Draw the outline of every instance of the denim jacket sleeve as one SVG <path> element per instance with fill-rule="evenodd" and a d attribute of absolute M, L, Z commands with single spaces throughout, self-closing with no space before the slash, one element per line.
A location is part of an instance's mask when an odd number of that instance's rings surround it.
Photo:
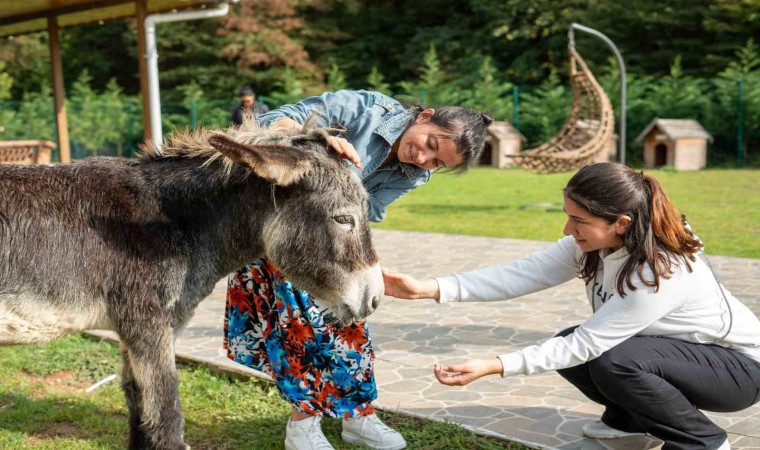
<path fill-rule="evenodd" d="M 422 179 L 411 180 L 404 174 L 399 172 L 399 176 L 392 180 L 386 179 L 376 186 L 367 186 L 369 195 L 368 206 L 368 217 L 371 222 L 380 222 L 384 220 L 387 206 L 417 187 L 429 181 L 430 177 L 429 173 Z"/>
<path fill-rule="evenodd" d="M 302 124 L 313 114 L 318 117 L 316 125 L 320 127 L 329 127 L 346 128 L 376 102 L 373 92 L 365 91 L 340 90 L 335 92 L 326 92 L 319 96 L 309 97 L 295 104 L 288 104 L 262 115 L 258 116 L 259 122 L 266 125 L 283 118 L 289 118 Z"/>

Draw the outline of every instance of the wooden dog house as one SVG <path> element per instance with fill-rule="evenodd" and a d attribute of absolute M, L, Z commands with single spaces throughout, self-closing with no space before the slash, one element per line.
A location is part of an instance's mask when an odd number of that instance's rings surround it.
<path fill-rule="evenodd" d="M 487 134 L 486 147 L 480 160 L 480 164 L 489 164 L 494 167 L 499 168 L 507 168 L 516 165 L 508 155 L 515 155 L 520 153 L 522 145 L 527 140 L 510 122 L 504 121 L 495 121 L 487 127 Z"/>
<path fill-rule="evenodd" d="M 649 168 L 656 168 L 666 166 L 670 166 L 682 171 L 699 170 L 706 168 L 707 142 L 713 142 L 713 138 L 696 120 L 686 119 L 665 119 L 655 118 L 636 138 L 635 142 L 644 141 L 644 167 Z"/>

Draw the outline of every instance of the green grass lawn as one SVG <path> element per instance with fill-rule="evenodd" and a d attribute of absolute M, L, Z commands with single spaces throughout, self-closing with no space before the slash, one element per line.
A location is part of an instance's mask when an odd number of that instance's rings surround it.
<path fill-rule="evenodd" d="M 0 449 L 53 449 L 57 450 L 124 449 L 127 441 L 127 420 L 125 403 L 117 381 L 111 382 L 88 394 L 84 390 L 96 381 L 112 373 L 119 373 L 120 359 L 118 348 L 112 344 L 79 336 L 71 336 L 43 346 L 0 347 Z M 289 406 L 279 397 L 273 385 L 257 380 L 235 380 L 210 373 L 207 369 L 193 366 L 183 366 L 180 371 L 180 392 L 186 423 L 186 440 L 194 450 L 211 449 L 248 449 L 265 450 L 282 448 Z M 412 449 L 500 449 L 523 450 L 524 446 L 477 436 L 457 426 L 405 417 L 394 413 L 380 412 L 381 418 L 403 434 Z M 329 439 L 338 449 L 361 448 L 343 443 L 340 437 L 340 421 L 325 419 L 322 428 Z"/>
<path fill-rule="evenodd" d="M 534 175 L 520 169 L 498 170 L 491 168 L 475 168 L 463 176 L 438 174 L 427 184 L 406 195 L 389 207 L 386 221 L 373 226 L 377 228 L 544 240 L 555 240 L 561 237 L 565 219 L 562 209 L 562 190 L 573 174 Z M 703 239 L 708 253 L 745 257 L 760 258 L 760 170 L 730 170 L 726 169 L 689 172 L 678 172 L 667 170 L 652 170 L 647 172 L 660 181 L 677 206 L 686 215 L 695 233 Z M 525 207 L 539 203 L 557 203 L 552 207 Z"/>

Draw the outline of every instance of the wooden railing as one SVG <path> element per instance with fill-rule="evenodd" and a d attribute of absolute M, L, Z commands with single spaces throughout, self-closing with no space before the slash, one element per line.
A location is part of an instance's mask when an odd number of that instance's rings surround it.
<path fill-rule="evenodd" d="M 55 147 L 55 143 L 45 140 L 22 140 L 20 141 L 0 141 L 0 164 L 50 164 L 52 152 Z"/>

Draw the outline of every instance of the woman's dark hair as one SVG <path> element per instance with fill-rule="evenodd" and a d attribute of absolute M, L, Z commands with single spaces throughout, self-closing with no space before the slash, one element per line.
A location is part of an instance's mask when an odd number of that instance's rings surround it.
<path fill-rule="evenodd" d="M 624 297 L 624 287 L 635 290 L 632 280 L 635 271 L 645 286 L 659 288 L 660 278 L 668 279 L 682 259 L 688 271 L 692 270 L 689 261 L 693 261 L 702 247 L 701 243 L 687 228 L 685 218 L 672 203 L 656 179 L 641 172 L 637 172 L 623 165 L 615 163 L 599 163 L 584 167 L 571 178 L 564 190 L 565 196 L 584 208 L 591 214 L 612 223 L 625 214 L 631 218 L 631 224 L 622 237 L 623 245 L 628 251 L 630 256 L 618 273 L 616 289 Z M 580 276 L 588 284 L 595 277 L 600 261 L 599 250 L 583 254 Z M 645 279 L 643 272 L 645 265 L 649 267 L 654 275 L 652 280 Z"/>
<path fill-rule="evenodd" d="M 434 107 L 435 111 L 429 122 L 452 134 L 445 136 L 456 143 L 458 153 L 464 158 L 461 163 L 443 170 L 448 172 L 461 173 L 465 172 L 471 163 L 478 159 L 485 145 L 486 129 L 493 121 L 492 117 L 488 114 L 467 108 L 454 106 Z M 409 109 L 415 118 L 424 110 L 421 106 L 414 106 Z"/>

